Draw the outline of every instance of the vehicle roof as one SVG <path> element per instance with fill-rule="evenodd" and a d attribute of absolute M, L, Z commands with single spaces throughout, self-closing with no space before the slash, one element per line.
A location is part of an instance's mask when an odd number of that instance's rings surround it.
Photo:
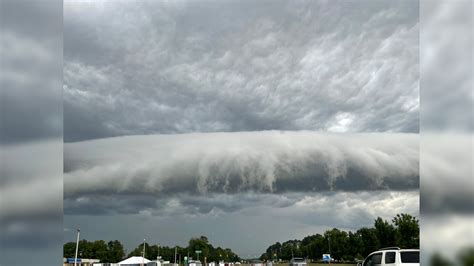
<path fill-rule="evenodd" d="M 387 252 L 398 252 L 415 251 L 421 251 L 418 249 L 390 249 L 388 250 L 378 250 L 373 252 L 368 255 L 369 256 L 373 254 Z"/>

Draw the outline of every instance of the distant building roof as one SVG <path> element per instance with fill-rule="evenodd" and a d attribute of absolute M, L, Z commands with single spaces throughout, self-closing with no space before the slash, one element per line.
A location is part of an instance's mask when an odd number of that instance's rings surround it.
<path fill-rule="evenodd" d="M 144 264 L 151 262 L 151 261 L 145 258 L 138 256 L 133 256 L 131 257 L 126 259 L 118 263 L 120 265 L 137 264 L 146 263 Z"/>

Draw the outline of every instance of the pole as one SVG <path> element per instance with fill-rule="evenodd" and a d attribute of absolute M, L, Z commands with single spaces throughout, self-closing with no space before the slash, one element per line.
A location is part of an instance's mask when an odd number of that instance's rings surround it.
<path fill-rule="evenodd" d="M 175 252 L 174 261 L 175 265 L 177 261 L 177 247 L 175 247 Z"/>
<path fill-rule="evenodd" d="M 79 241 L 80 234 L 80 230 L 78 227 L 77 232 L 77 237 L 76 244 L 75 255 L 74 266 L 78 265 L 77 264 L 78 249 Z"/>
<path fill-rule="evenodd" d="M 329 261 L 329 266 L 331 263 L 331 253 L 330 240 L 330 236 L 328 236 L 329 251 L 330 256 Z"/>
<path fill-rule="evenodd" d="M 143 254 L 142 252 L 143 255 L 142 260 L 142 264 L 141 265 L 143 266 L 144 265 L 145 253 L 145 243 L 146 239 L 144 239 L 143 246 Z"/>

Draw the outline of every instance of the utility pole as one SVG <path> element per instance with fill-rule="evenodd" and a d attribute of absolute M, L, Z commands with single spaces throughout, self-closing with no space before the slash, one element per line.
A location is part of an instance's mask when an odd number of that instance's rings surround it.
<path fill-rule="evenodd" d="M 144 265 L 145 253 L 145 243 L 146 239 L 144 239 L 143 244 L 143 249 L 142 256 L 143 254 L 142 259 L 142 264 L 141 265 L 143 266 Z"/>
<path fill-rule="evenodd" d="M 80 230 L 78 227 L 77 232 L 77 237 L 76 244 L 75 255 L 74 266 L 78 265 L 77 264 L 78 249 L 79 241 L 80 234 Z"/>
<path fill-rule="evenodd" d="M 174 260 L 175 265 L 177 261 L 177 247 L 175 247 L 175 251 Z"/>

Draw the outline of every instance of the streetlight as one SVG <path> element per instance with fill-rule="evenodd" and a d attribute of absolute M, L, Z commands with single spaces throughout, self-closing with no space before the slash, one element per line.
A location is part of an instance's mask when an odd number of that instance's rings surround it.
<path fill-rule="evenodd" d="M 144 265 L 145 253 L 145 243 L 146 239 L 144 239 L 143 244 L 143 249 L 142 256 L 143 254 L 142 259 L 142 264 L 141 265 L 143 266 Z"/>
<path fill-rule="evenodd" d="M 76 244 L 75 255 L 74 266 L 78 265 L 77 264 L 77 262 L 78 248 L 79 242 L 80 230 L 78 227 L 77 232 L 77 237 Z"/>

